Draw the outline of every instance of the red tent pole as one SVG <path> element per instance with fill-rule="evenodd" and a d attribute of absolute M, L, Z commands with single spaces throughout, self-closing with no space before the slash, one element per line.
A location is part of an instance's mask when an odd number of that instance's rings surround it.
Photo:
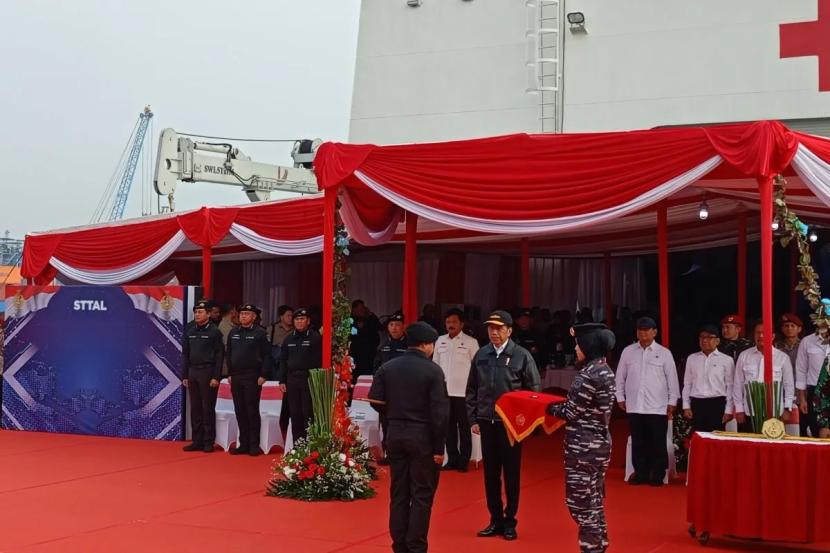
<path fill-rule="evenodd" d="M 661 344 L 668 348 L 670 344 L 669 318 L 670 316 L 669 303 L 669 275 L 668 252 L 668 232 L 667 209 L 665 203 L 661 203 L 657 210 L 658 228 L 658 259 L 659 285 L 661 328 Z"/>
<path fill-rule="evenodd" d="M 611 254 L 607 252 L 604 255 L 604 283 L 603 287 L 605 308 L 605 320 L 609 328 L 613 327 L 612 293 L 611 285 L 612 281 L 611 274 Z"/>
<path fill-rule="evenodd" d="M 737 270 L 737 293 L 738 313 L 746 325 L 746 302 L 747 290 L 746 286 L 747 264 L 747 214 L 743 212 L 738 215 Z"/>
<path fill-rule="evenodd" d="M 798 302 L 798 293 L 795 288 L 798 284 L 798 272 L 797 268 L 799 259 L 799 253 L 796 247 L 794 245 L 790 247 L 790 313 L 796 313 Z"/>
<path fill-rule="evenodd" d="M 210 298 L 212 289 L 211 283 L 212 277 L 212 248 L 208 246 L 202 248 L 202 280 L 203 294 L 204 298 Z"/>
<path fill-rule="evenodd" d="M 531 302 L 530 279 L 530 271 L 529 238 L 522 238 L 520 242 L 521 260 L 521 304 L 525 307 L 530 307 Z"/>
<path fill-rule="evenodd" d="M 418 317 L 417 276 L 417 215 L 407 211 L 406 216 L 406 231 L 404 265 L 403 294 L 403 301 L 404 317 L 407 324 L 416 321 Z"/>
<path fill-rule="evenodd" d="M 773 214 L 772 177 L 764 177 L 758 179 L 760 199 L 761 266 L 762 302 L 762 312 L 764 339 L 763 353 L 764 359 L 764 382 L 770 384 L 767 389 L 767 416 L 772 418 L 773 414 L 772 388 L 771 384 L 773 380 L 772 368 L 773 305 L 773 232 L 772 228 Z"/>
<path fill-rule="evenodd" d="M 322 265 L 323 269 L 322 286 L 322 325 L 323 330 L 322 351 L 322 364 L 324 368 L 332 367 L 333 312 L 335 245 L 335 219 L 337 188 L 325 188 L 324 197 L 323 238 L 323 260 Z"/>

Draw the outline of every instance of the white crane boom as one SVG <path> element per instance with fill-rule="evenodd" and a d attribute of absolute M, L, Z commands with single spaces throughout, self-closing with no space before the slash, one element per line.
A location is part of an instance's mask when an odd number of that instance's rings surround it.
<path fill-rule="evenodd" d="M 292 152 L 295 167 L 290 167 L 256 162 L 232 145 L 227 143 L 197 142 L 168 128 L 163 130 L 160 136 L 154 185 L 157 193 L 169 197 L 170 211 L 174 211 L 174 195 L 178 181 L 191 182 L 209 182 L 242 187 L 251 201 L 269 200 L 271 191 L 284 191 L 305 194 L 318 192 L 316 178 L 311 168 L 315 152 L 322 140 L 300 140 L 295 142 Z"/>

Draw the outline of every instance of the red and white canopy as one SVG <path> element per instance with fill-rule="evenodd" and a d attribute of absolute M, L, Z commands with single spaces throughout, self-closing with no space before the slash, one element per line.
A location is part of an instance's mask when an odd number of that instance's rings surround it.
<path fill-rule="evenodd" d="M 314 254 L 322 250 L 322 224 L 323 200 L 319 195 L 300 198 L 265 202 L 243 206 L 204 208 L 192 211 L 85 227 L 29 234 L 25 240 L 21 275 L 38 283 L 47 283 L 59 275 L 64 280 L 88 284 L 110 285 L 134 282 L 155 270 L 167 260 L 200 259 L 203 247 L 212 249 L 212 258 L 217 260 L 246 259 L 268 256 L 288 256 Z"/>
<path fill-rule="evenodd" d="M 490 249 L 500 241 L 515 241 L 517 236 L 555 235 L 548 238 L 534 238 L 534 247 L 565 255 L 579 251 L 641 253 L 655 249 L 655 203 L 667 201 L 673 249 L 734 240 L 734 215 L 743 210 L 758 210 L 758 179 L 781 174 L 787 175 L 789 203 L 805 219 L 830 221 L 830 140 L 794 132 L 775 121 L 720 126 L 586 134 L 513 135 L 455 142 L 385 146 L 325 143 L 316 154 L 315 168 L 321 189 L 340 186 L 341 215 L 350 233 L 360 244 L 371 245 L 402 239 L 403 212 L 418 214 L 418 242 L 486 242 Z M 704 233 L 695 218 L 704 193 L 712 215 Z M 568 239 L 578 234 L 579 244 Z"/>

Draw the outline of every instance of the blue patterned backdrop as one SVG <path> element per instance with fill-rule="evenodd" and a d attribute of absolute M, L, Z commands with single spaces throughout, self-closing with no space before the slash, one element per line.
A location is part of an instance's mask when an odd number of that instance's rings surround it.
<path fill-rule="evenodd" d="M 6 328 L 2 412 L 2 427 L 11 429 L 74 433 L 116 437 L 175 440 L 183 438 L 183 390 L 181 386 L 181 341 L 184 325 L 184 287 L 109 287 L 87 286 L 50 287 L 9 287 L 6 291 Z"/>

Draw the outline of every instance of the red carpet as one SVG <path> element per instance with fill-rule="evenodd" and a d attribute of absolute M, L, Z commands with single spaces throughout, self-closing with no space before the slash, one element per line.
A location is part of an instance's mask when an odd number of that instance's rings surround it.
<path fill-rule="evenodd" d="M 351 503 L 305 503 L 264 497 L 263 487 L 274 457 L 232 457 L 218 451 L 211 455 L 181 452 L 182 444 L 0 431 L 0 553 L 201 552 L 301 551 L 305 553 L 390 551 L 386 530 L 388 483 L 385 473 L 377 483 L 377 498 Z M 563 503 L 562 431 L 551 437 L 532 437 L 525 450 L 522 497 L 519 515 L 519 541 L 510 544 L 500 539 L 475 539 L 474 532 L 487 523 L 481 471 L 442 474 L 430 536 L 430 551 L 438 553 L 481 552 L 520 552 L 577 551 L 576 530 Z M 622 481 L 622 448 L 618 446 L 609 476 L 607 506 L 612 551 L 654 553 L 709 551 L 776 552 L 830 550 L 830 544 L 807 546 L 757 543 L 714 536 L 705 550 L 685 533 L 685 490 L 682 482 L 658 489 L 626 486 Z"/>

